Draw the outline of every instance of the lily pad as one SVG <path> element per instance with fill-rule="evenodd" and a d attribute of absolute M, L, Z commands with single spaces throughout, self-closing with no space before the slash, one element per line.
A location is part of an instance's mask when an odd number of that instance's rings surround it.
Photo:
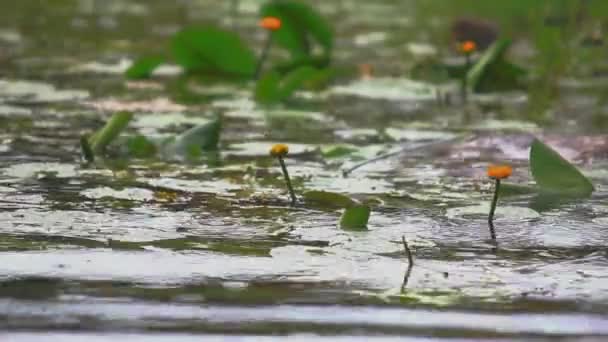
<path fill-rule="evenodd" d="M 164 62 L 164 58 L 157 56 L 151 56 L 147 57 L 143 57 L 135 61 L 125 72 L 125 76 L 130 79 L 140 79 L 149 78 L 154 70 Z"/>
<path fill-rule="evenodd" d="M 340 227 L 345 230 L 360 231 L 367 230 L 367 224 L 370 216 L 371 210 L 369 206 L 361 204 L 358 204 L 353 206 L 346 208 L 343 213 L 340 220 Z"/>
<path fill-rule="evenodd" d="M 535 139 L 532 144 L 530 151 L 530 166 L 533 177 L 542 192 L 571 195 L 584 196 L 589 196 L 594 190 L 592 183 L 573 165 L 554 150 L 537 139 Z"/>

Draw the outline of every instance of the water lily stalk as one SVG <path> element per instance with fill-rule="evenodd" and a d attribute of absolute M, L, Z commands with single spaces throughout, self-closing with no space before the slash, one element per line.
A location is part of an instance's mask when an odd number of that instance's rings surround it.
<path fill-rule="evenodd" d="M 270 150 L 271 156 L 276 157 L 280 164 L 285 180 L 291 199 L 291 204 L 292 206 L 296 204 L 297 200 L 289 175 L 284 159 L 284 158 L 288 153 L 288 146 L 285 144 L 274 144 Z"/>
<path fill-rule="evenodd" d="M 493 222 L 499 195 L 501 179 L 505 179 L 509 177 L 512 173 L 512 167 L 505 165 L 500 166 L 492 165 L 488 167 L 487 173 L 490 178 L 495 180 L 495 183 L 493 199 L 490 207 L 490 211 L 488 217 L 488 222 L 491 238 L 494 241 L 496 241 L 496 235 Z"/>
<path fill-rule="evenodd" d="M 468 99 L 468 84 L 467 77 L 468 71 L 471 66 L 471 54 L 475 51 L 477 47 L 475 42 L 469 40 L 463 42 L 459 44 L 458 48 L 460 52 L 464 54 L 465 58 L 465 71 L 463 74 L 461 82 L 461 94 L 463 102 L 466 103 Z"/>
<path fill-rule="evenodd" d="M 89 142 L 89 139 L 87 135 L 82 135 L 80 139 L 80 145 L 83 157 L 84 157 L 85 161 L 89 163 L 93 163 L 95 159 L 94 154 L 94 153 Z"/>
<path fill-rule="evenodd" d="M 413 255 L 405 237 L 406 236 L 402 236 L 402 241 L 404 248 L 408 261 L 408 267 L 404 275 L 404 276 L 401 288 L 401 292 L 405 292 L 404 291 L 408 283 L 414 264 Z"/>
<path fill-rule="evenodd" d="M 259 26 L 267 30 L 268 32 L 265 43 L 260 56 L 257 63 L 254 75 L 254 79 L 258 80 L 263 69 L 263 66 L 267 58 L 273 42 L 273 32 L 280 29 L 282 24 L 280 19 L 276 17 L 265 17 L 260 21 Z"/>

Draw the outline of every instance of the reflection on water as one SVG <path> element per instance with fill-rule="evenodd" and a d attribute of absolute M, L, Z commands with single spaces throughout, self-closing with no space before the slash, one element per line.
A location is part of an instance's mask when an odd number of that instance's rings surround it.
<path fill-rule="evenodd" d="M 608 305 L 606 209 L 606 136 L 588 136 L 602 127 L 607 108 L 600 96 L 608 84 L 581 76 L 559 84 L 566 96 L 550 99 L 555 126 L 529 122 L 528 95 L 515 93 L 474 97 L 464 116 L 462 107 L 436 103 L 436 86 L 404 79 L 403 64 L 411 49 L 441 54 L 442 46 L 420 33 L 431 19 L 414 15 L 425 12 L 422 4 L 405 1 L 338 1 L 319 4 L 327 17 L 334 18 L 338 37 L 337 63 L 375 63 L 375 72 L 392 77 L 346 82 L 322 94 L 302 94 L 291 108 L 267 109 L 255 106 L 246 85 L 193 83 L 183 95 L 184 83 L 171 64 L 152 80 L 127 84 L 120 75 L 136 55 L 161 51 L 171 35 L 186 23 L 213 23 L 226 26 L 231 24 L 229 1 L 121 1 L 69 0 L 44 2 L 27 0 L 0 5 L 0 296 L 0 330 L 15 330 L 0 340 L 25 341 L 42 336 L 28 331 L 83 329 L 95 332 L 44 334 L 46 341 L 127 339 L 153 341 L 199 339 L 189 335 L 143 334 L 152 331 L 243 335 L 243 339 L 256 335 L 297 333 L 292 340 L 356 340 L 379 334 L 410 336 L 412 340 L 452 338 L 507 338 L 608 336 L 605 313 Z M 221 152 L 207 163 L 179 164 L 164 160 L 108 161 L 103 165 L 85 167 L 79 163 L 78 138 L 98 127 L 112 111 L 127 109 L 136 113 L 129 132 L 161 137 L 210 120 L 218 111 L 226 116 Z M 588 173 L 599 189 L 590 200 L 550 203 L 527 193 L 502 199 L 495 224 L 500 243 L 498 250 L 487 242 L 486 207 L 491 195 L 483 171 L 487 161 L 510 160 L 516 165 L 513 182 L 530 182 L 526 159 L 532 134 L 538 134 Z M 291 150 L 286 161 L 298 192 L 314 189 L 336 191 L 374 204 L 368 232 L 345 232 L 337 227 L 341 210 L 306 206 L 290 207 L 279 170 L 266 151 L 275 142 L 288 142 Z M 237 28 L 249 42 L 261 41 L 254 29 L 258 1 L 241 1 Z M 340 171 L 386 151 L 402 149 L 401 154 L 358 169 L 345 179 Z M 406 236 L 416 261 L 404 292 L 400 288 L 408 265 L 401 238 Z M 206 335 L 207 340 L 224 339 L 218 335 Z"/>

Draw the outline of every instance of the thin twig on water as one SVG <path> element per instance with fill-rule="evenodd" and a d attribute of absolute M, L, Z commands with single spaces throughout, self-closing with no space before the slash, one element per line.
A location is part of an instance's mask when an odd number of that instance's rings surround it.
<path fill-rule="evenodd" d="M 403 281 L 401 288 L 401 292 L 404 292 L 409 280 L 414 264 L 413 256 L 406 239 L 405 236 L 402 236 L 402 241 L 406 255 L 408 259 L 408 267 L 406 271 L 404 276 Z"/>

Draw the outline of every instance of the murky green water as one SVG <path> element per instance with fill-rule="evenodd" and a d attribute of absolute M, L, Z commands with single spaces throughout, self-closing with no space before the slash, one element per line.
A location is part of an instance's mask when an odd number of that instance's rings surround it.
<path fill-rule="evenodd" d="M 280 340 L 269 335 L 293 334 L 293 340 L 390 340 L 407 337 L 412 340 L 539 340 L 556 338 L 594 341 L 608 337 L 607 183 L 606 128 L 608 81 L 600 58 L 605 50 L 582 50 L 574 57 L 594 62 L 558 76 L 547 98 L 527 91 L 475 96 L 468 105 L 436 103 L 435 86 L 402 79 L 421 52 L 451 53 L 440 33 L 447 26 L 426 5 L 411 1 L 338 1 L 319 4 L 323 12 L 334 21 L 338 35 L 337 64 L 371 63 L 378 77 L 368 81 L 348 79 L 320 94 L 301 94 L 288 106 L 271 109 L 258 108 L 249 96 L 251 84 L 190 83 L 186 94 L 173 66 L 167 66 L 149 82 L 126 82 L 120 74 L 137 54 L 163 51 L 171 34 L 185 25 L 201 22 L 237 27 L 251 43 L 264 38 L 254 28 L 258 1 L 242 1 L 236 24 L 227 4 L 211 1 L 26 1 L 0 5 L 0 320 L 2 341 L 27 341 L 41 337 L 50 341 L 129 339 L 151 341 L 186 341 L 201 338 L 220 340 L 228 333 L 233 341 L 258 336 L 260 340 Z M 131 110 L 137 115 L 129 131 L 156 136 L 178 132 L 222 113 L 226 119 L 220 153 L 195 164 L 177 160 L 112 160 L 92 168 L 80 164 L 78 140 L 117 110 Z M 527 164 L 529 144 L 535 134 L 580 166 L 598 188 L 591 199 L 553 203 L 529 194 L 502 198 L 496 225 L 500 247 L 490 245 L 485 217 L 491 193 L 484 169 L 488 162 L 510 160 L 515 166 L 513 182 L 531 182 Z M 268 148 L 277 141 L 290 144 L 288 166 L 297 190 L 328 190 L 375 202 L 368 232 L 349 232 L 337 228 L 340 210 L 304 205 L 290 207 L 277 162 L 268 156 Z M 401 155 L 360 168 L 345 178 L 340 171 L 381 152 L 405 147 Z M 415 254 L 415 266 L 405 287 L 402 280 L 408 267 L 400 237 L 406 236 Z M 324 157 L 324 153 L 340 143 L 356 152 L 337 158 Z M 513 58 L 535 64 L 524 43 Z"/>

